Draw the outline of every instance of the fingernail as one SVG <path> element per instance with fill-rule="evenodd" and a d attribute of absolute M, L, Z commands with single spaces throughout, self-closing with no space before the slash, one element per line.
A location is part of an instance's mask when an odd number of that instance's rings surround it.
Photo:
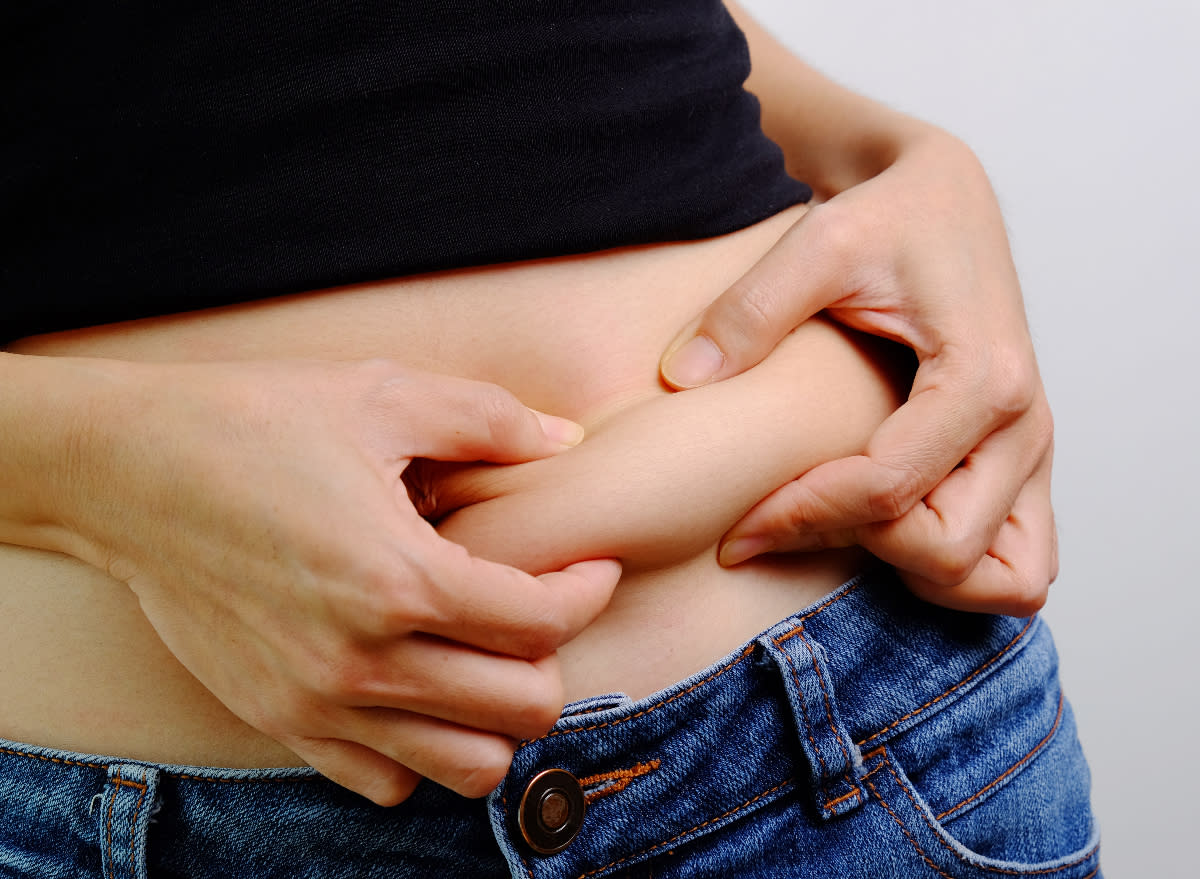
<path fill-rule="evenodd" d="M 728 567 L 733 566 L 775 548 L 771 539 L 760 536 L 733 539 L 722 545 L 719 552 L 719 563 L 723 566 Z"/>
<path fill-rule="evenodd" d="M 723 354 L 711 340 L 702 335 L 697 335 L 670 356 L 664 365 L 663 370 L 664 377 L 672 384 L 682 387 L 694 387 L 707 383 L 714 377 L 724 364 L 725 358 Z"/>
<path fill-rule="evenodd" d="M 531 410 L 536 415 L 547 438 L 565 447 L 573 447 L 579 444 L 585 436 L 585 429 L 577 423 L 567 419 L 546 414 L 535 410 Z"/>

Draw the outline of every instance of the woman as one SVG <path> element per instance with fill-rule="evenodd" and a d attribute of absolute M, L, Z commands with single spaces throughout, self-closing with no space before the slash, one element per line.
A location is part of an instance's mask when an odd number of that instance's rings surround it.
<path fill-rule="evenodd" d="M 666 76 L 620 142 L 599 145 L 627 186 L 656 139 L 635 125 L 702 112 L 689 138 L 719 120 L 741 149 L 713 154 L 684 137 L 665 161 L 715 166 L 732 179 L 700 194 L 630 191 L 615 214 L 585 181 L 563 194 L 585 234 L 530 215 L 527 229 L 477 231 L 455 219 L 452 264 L 535 256 L 542 259 L 391 280 L 366 280 L 340 262 L 370 234 L 342 215 L 354 241 L 325 243 L 318 254 L 253 224 L 243 252 L 221 239 L 228 266 L 199 266 L 211 277 L 284 274 L 279 253 L 358 285 L 284 296 L 266 281 L 243 282 L 224 302 L 137 302 L 128 316 L 79 306 L 59 331 L 16 340 L 5 358 L 7 411 L 27 415 L 25 432 L 7 432 L 4 601 L 15 635 L 5 646 L 6 807 L 21 835 L 2 852 L 13 870 L 244 875 L 601 875 L 751 875 L 747 860 L 777 876 L 801 852 L 818 873 L 874 840 L 937 872 L 1009 869 L 1086 876 L 1096 860 L 1080 760 L 1041 624 L 926 613 L 877 572 L 833 592 L 864 569 L 864 559 L 845 552 L 719 567 L 717 541 L 762 496 L 817 464 L 861 452 L 907 391 L 907 371 L 888 350 L 819 321 L 805 323 L 746 374 L 673 396 L 659 384 L 656 363 L 678 329 L 804 223 L 803 193 L 783 177 L 746 117 L 737 64 L 710 68 L 725 98 L 681 88 L 709 63 L 741 40 L 720 6 L 579 14 L 536 31 L 536 5 L 454 18 L 456 46 L 505 48 L 499 68 L 485 51 L 468 77 L 486 103 L 496 72 L 553 79 L 521 64 L 583 52 L 583 61 L 511 125 L 533 133 L 593 87 L 594 61 L 628 47 L 633 61 L 598 78 L 614 94 L 623 74 L 641 89 Z M 1045 812 L 990 840 L 990 811 L 1026 788 L 1055 781 L 1062 818 L 1053 834 L 1029 835 Z M 1000 715 L 1022 728 L 1009 745 L 953 771 L 930 741 L 958 740 Z M 391 213 L 381 236 L 417 241 L 438 207 L 409 204 L 412 228 Z M 466 380 L 496 383 L 533 408 L 575 419 L 588 430 L 583 444 L 569 423 L 524 414 L 511 397 Z M 631 212 L 638 199 L 667 199 L 668 228 L 694 243 L 660 243 L 655 206 Z M 170 51 L 207 47 L 202 9 Z M 303 113 L 316 81 L 281 91 L 289 113 Z M 774 848 L 744 838 L 776 824 L 797 834 Z M 514 54 L 512 34 L 483 39 L 506 24 L 545 42 Z M 319 779 L 304 764 L 384 805 L 406 801 L 390 814 Z M 415 508 L 489 565 L 436 539 Z M 601 130 L 612 123 L 602 98 L 579 111 Z M 694 775 L 704 760 L 739 777 L 735 785 Z M 950 844 L 939 819 L 955 822 L 977 853 Z M 148 242 L 161 249 L 193 227 L 182 221 Z M 947 141 L 875 109 L 921 142 Z M 504 469 L 433 464 L 430 459 L 514 463 Z M 280 134 L 272 163 L 295 162 L 294 146 Z M 378 71 L 349 58 L 368 95 Z M 1069 785 L 1043 773 L 1066 761 L 1077 775 Z M 732 728 L 710 729 L 736 701 L 744 701 Z M 337 231 L 291 225 L 307 244 Z M 887 681 L 891 703 L 854 694 Z M 233 73 L 249 65 L 228 32 Z M 847 187 L 836 175 L 817 175 L 832 193 Z M 729 543 L 726 562 L 757 554 Z M 124 282 L 154 287 L 125 264 Z M 934 816 L 916 794 L 947 806 Z M 465 154 L 476 160 L 491 128 Z M 878 666 L 905 670 L 890 682 Z"/>

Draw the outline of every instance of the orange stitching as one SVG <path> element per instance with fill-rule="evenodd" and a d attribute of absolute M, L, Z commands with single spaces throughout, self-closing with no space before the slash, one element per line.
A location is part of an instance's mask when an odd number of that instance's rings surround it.
<path fill-rule="evenodd" d="M 139 812 L 147 790 L 148 786 L 144 784 L 139 785 L 133 785 L 141 788 L 141 792 L 135 806 L 133 814 L 130 820 L 130 861 L 131 871 L 130 875 L 131 879 L 136 875 L 136 852 L 137 850 L 135 840 L 137 816 Z"/>
<path fill-rule="evenodd" d="M 579 784 L 583 787 L 593 786 L 602 782 L 615 781 L 615 783 L 585 795 L 585 802 L 589 805 L 596 800 L 612 794 L 620 792 L 626 789 L 634 778 L 640 777 L 660 768 L 661 762 L 656 759 L 646 763 L 639 763 L 630 769 L 618 770 L 587 777 L 579 780 Z"/>
<path fill-rule="evenodd" d="M 1006 646 L 966 677 L 933 699 L 916 709 L 912 711 L 870 736 L 858 742 L 859 747 L 886 733 L 910 718 L 920 713 L 943 699 L 979 675 L 987 668 L 996 662 L 1022 638 L 1036 619 L 1036 617 L 1031 617 L 1024 627 Z"/>
<path fill-rule="evenodd" d="M 164 771 L 162 774 L 170 778 L 203 782 L 231 784 L 238 783 L 264 783 L 305 782 L 317 780 L 313 777 L 265 778 L 218 778 L 199 776 L 183 773 Z M 64 765 L 106 770 L 110 764 L 87 762 L 32 753 L 15 749 L 0 748 L 0 754 L 34 759 Z M 117 780 L 116 784 L 136 787 L 136 784 L 125 780 Z"/>
<path fill-rule="evenodd" d="M 1041 875 L 1053 873 L 1076 866 L 1091 858 L 1099 848 L 1098 844 L 1075 860 L 1053 868 L 1046 868 L 1038 870 L 1014 870 L 990 866 L 982 864 L 972 864 L 948 843 L 931 823 L 926 813 L 916 802 L 911 791 L 900 780 L 888 758 L 884 764 L 895 781 L 908 798 L 916 811 L 929 828 L 941 845 L 966 864 L 989 871 L 1009 875 Z"/>
<path fill-rule="evenodd" d="M 823 808 L 830 809 L 842 802 L 853 798 L 857 798 L 861 795 L 861 791 L 857 787 L 854 790 L 847 794 L 825 803 Z M 848 775 L 844 777 L 848 780 L 849 776 Z"/>
<path fill-rule="evenodd" d="M 797 626 L 772 640 L 778 646 L 782 646 L 783 642 L 787 641 L 798 634 L 803 631 L 803 624 L 798 624 Z"/>
<path fill-rule="evenodd" d="M 754 651 L 754 645 L 752 644 L 745 648 L 740 656 L 735 659 L 729 664 L 717 670 L 712 674 L 684 690 L 629 716 L 587 727 L 576 728 L 561 730 L 553 730 L 541 738 L 545 739 L 587 731 L 592 731 L 621 724 L 644 716 L 678 699 L 683 697 L 720 676 L 740 663 Z M 532 742 L 526 741 L 521 743 L 520 748 L 526 747 Z"/>
<path fill-rule="evenodd" d="M 855 581 L 851 586 L 847 587 L 846 591 L 829 598 L 813 609 L 799 618 L 799 624 L 792 630 L 774 639 L 774 643 L 778 646 L 803 631 L 803 622 L 820 613 L 833 604 L 848 596 L 862 586 L 864 581 L 860 578 Z"/>
<path fill-rule="evenodd" d="M 808 651 L 824 697 L 827 717 L 831 731 L 838 742 L 847 765 L 852 762 L 833 722 L 829 697 L 816 662 L 815 654 L 803 634 L 802 625 L 773 640 L 776 646 L 781 646 L 782 642 L 798 634 Z M 798 693 L 800 705 L 806 727 L 807 736 L 821 766 L 823 779 L 828 773 L 828 769 L 811 732 L 811 726 L 804 700 L 796 666 L 790 654 L 783 652 L 792 671 L 793 680 Z M 852 797 L 858 795 L 862 792 L 854 785 L 854 791 L 824 804 L 827 809 Z M 853 785 L 848 772 L 842 778 Z"/>
<path fill-rule="evenodd" d="M 817 757 L 821 767 L 821 778 L 824 779 L 828 773 L 826 765 L 813 737 L 811 730 L 811 726 L 802 692 L 797 670 L 790 654 L 785 652 L 784 655 L 792 671 L 793 680 L 798 693 L 798 699 L 804 720 L 808 739 Z"/>
<path fill-rule="evenodd" d="M 719 821 L 751 805 L 761 799 L 793 783 L 795 779 L 789 778 L 783 782 L 763 792 L 728 811 L 680 833 L 662 842 L 614 861 L 606 865 L 581 874 L 577 879 L 585 879 L 632 859 L 669 845 L 690 834 Z"/>
<path fill-rule="evenodd" d="M 799 634 L 802 642 L 809 653 L 813 668 L 823 695 L 827 718 L 831 731 L 838 743 L 847 765 L 852 762 L 838 731 L 835 726 L 832 716 L 831 702 L 816 660 L 815 652 L 804 636 L 803 627 L 801 627 Z"/>
<path fill-rule="evenodd" d="M 6 748 L 0 748 L 0 754 L 26 757 L 54 763 L 100 769 L 106 769 L 105 765 L 101 764 L 85 762 L 47 756 Z"/>
<path fill-rule="evenodd" d="M 827 599 L 811 611 L 800 618 L 802 622 L 824 611 L 827 607 L 848 596 L 862 586 L 865 581 L 860 575 L 851 586 L 847 587 L 846 591 L 836 595 Z"/>
<path fill-rule="evenodd" d="M 128 787 L 140 790 L 144 792 L 147 786 L 144 784 L 120 778 L 118 774 L 113 783 L 115 786 L 122 787 Z"/>
<path fill-rule="evenodd" d="M 900 819 L 882 797 L 872 782 L 867 781 L 868 786 L 879 802 L 892 818 L 906 837 L 916 850 L 921 859 L 933 870 L 945 879 L 954 879 L 938 868 L 930 859 Z"/>
<path fill-rule="evenodd" d="M 969 797 L 939 814 L 934 817 L 940 821 L 947 816 L 979 797 L 998 784 L 1022 765 L 1030 760 L 1047 744 L 1054 735 L 1060 723 L 1064 701 L 1061 690 L 1056 717 L 1051 729 L 1043 739 L 1028 753 L 991 782 Z"/>

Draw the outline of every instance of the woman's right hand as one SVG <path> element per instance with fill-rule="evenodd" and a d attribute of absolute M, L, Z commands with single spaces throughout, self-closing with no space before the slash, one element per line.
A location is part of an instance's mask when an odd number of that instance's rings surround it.
<path fill-rule="evenodd" d="M 171 652 L 236 715 L 279 741 L 327 777 L 384 805 L 400 802 L 424 775 L 468 797 L 490 792 L 507 770 L 515 739 L 540 735 L 557 720 L 563 697 L 554 653 L 607 605 L 621 569 L 614 561 L 587 561 L 538 577 L 476 558 L 441 537 L 416 513 L 401 476 L 413 458 L 510 463 L 550 456 L 579 440 L 577 425 L 532 412 L 497 386 L 415 371 L 385 361 L 206 364 L 142 364 L 79 360 L 70 363 L 91 385 L 87 406 L 72 415 L 71 439 L 54 459 L 39 522 L 25 538 L 9 524 L 0 539 L 68 552 L 105 570 L 135 591 L 145 614 Z"/>

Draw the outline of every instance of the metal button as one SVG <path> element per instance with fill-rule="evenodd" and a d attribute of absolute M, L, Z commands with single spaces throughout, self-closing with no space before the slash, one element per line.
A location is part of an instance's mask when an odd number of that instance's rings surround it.
<path fill-rule="evenodd" d="M 550 769 L 540 773 L 529 782 L 521 799 L 518 811 L 518 823 L 524 839 L 534 851 L 543 854 L 553 854 L 563 850 L 572 842 L 581 829 L 586 809 L 586 803 L 581 785 L 571 773 L 561 769 Z"/>

